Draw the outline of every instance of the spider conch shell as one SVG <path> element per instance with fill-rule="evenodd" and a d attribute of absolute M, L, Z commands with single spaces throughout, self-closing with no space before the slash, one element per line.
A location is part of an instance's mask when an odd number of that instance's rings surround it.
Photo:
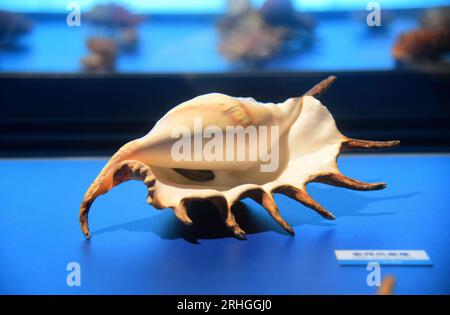
<path fill-rule="evenodd" d="M 332 76 L 318 84 L 303 96 L 291 98 L 280 104 L 261 103 L 251 98 L 238 98 L 216 93 L 202 95 L 178 105 L 166 114 L 147 135 L 124 145 L 110 160 L 87 191 L 81 204 L 79 218 L 83 233 L 89 239 L 88 214 L 91 205 L 95 198 L 121 183 L 131 179 L 143 180 L 148 189 L 148 203 L 158 209 L 171 208 L 178 219 L 188 225 L 192 224 L 187 211 L 189 204 L 196 200 L 208 200 L 217 207 L 227 227 L 240 239 L 246 239 L 246 234 L 239 226 L 232 212 L 232 206 L 240 200 L 249 197 L 263 206 L 274 220 L 290 234 L 294 234 L 294 230 L 282 217 L 273 199 L 273 193 L 281 193 L 300 202 L 328 219 L 335 219 L 334 215 L 317 203 L 305 190 L 309 182 L 319 182 L 357 190 L 378 190 L 386 187 L 385 183 L 365 183 L 345 176 L 338 170 L 337 159 L 342 149 L 353 148 L 388 148 L 398 145 L 400 141 L 367 141 L 348 138 L 340 133 L 331 114 L 317 99 L 336 78 Z M 212 150 L 204 150 L 212 136 L 226 131 L 228 127 L 243 128 L 251 127 L 264 140 L 255 144 L 248 140 L 250 136 L 243 141 L 234 141 L 235 146 L 225 147 L 222 153 L 217 146 Z M 185 132 L 190 132 L 189 139 L 193 139 L 194 144 L 185 148 L 187 159 L 174 158 L 173 153 L 179 140 L 173 133 L 178 129 Z M 263 154 L 250 158 L 250 152 L 256 146 Z M 205 138 L 206 127 L 214 127 L 213 131 Z M 204 136 L 196 146 L 194 137 L 200 135 Z M 197 128 L 200 120 L 202 128 Z M 277 159 L 269 161 L 269 157 Z M 241 159 L 236 158 L 241 153 Z"/>

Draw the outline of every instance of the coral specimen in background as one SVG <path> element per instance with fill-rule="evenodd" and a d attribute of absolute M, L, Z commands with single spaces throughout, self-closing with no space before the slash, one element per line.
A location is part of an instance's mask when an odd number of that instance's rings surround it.
<path fill-rule="evenodd" d="M 97 72 L 105 72 L 114 70 L 117 57 L 121 52 L 130 52 L 137 48 L 138 42 L 138 33 L 136 28 L 143 19 L 143 17 L 132 13 L 122 6 L 115 4 L 108 4 L 104 5 L 98 5 L 85 14 L 87 21 L 97 28 L 100 35 L 88 38 L 86 45 L 92 53 L 82 59 L 82 63 L 86 70 Z"/>
<path fill-rule="evenodd" d="M 10 48 L 14 47 L 17 43 L 16 42 L 19 37 L 31 31 L 32 29 L 32 25 L 31 21 L 27 19 L 24 15 L 12 12 L 0 10 L 0 48 Z"/>
<path fill-rule="evenodd" d="M 309 45 L 312 39 L 315 23 L 309 16 L 296 12 L 290 0 L 269 0 L 265 1 L 260 10 L 253 9 L 249 1 L 228 0 L 228 14 L 219 22 L 218 26 L 221 37 L 218 48 L 225 58 L 232 61 L 243 61 L 249 63 L 258 63 L 267 60 L 281 50 L 291 44 L 297 48 L 303 48 Z"/>
<path fill-rule="evenodd" d="M 252 11 L 242 16 L 230 18 L 223 22 L 221 27 L 222 31 L 222 39 L 219 45 L 219 51 L 223 54 L 225 58 L 234 61 L 238 60 L 249 61 L 256 61 L 263 60 L 271 56 L 278 51 L 284 38 L 287 34 L 287 29 L 280 27 L 273 27 L 265 22 L 259 13 Z"/>
<path fill-rule="evenodd" d="M 419 61 L 431 61 L 433 60 L 438 61 L 440 56 L 444 53 L 450 51 L 450 30 L 442 29 L 419 29 L 402 34 L 397 40 L 392 52 L 395 59 L 406 62 Z"/>
<path fill-rule="evenodd" d="M 441 64 L 445 64 L 445 55 L 450 52 L 450 8 L 438 8 L 426 10 L 421 19 L 422 28 L 400 34 L 392 49 L 393 57 L 402 65 L 416 65 L 425 64 L 423 65 Z"/>

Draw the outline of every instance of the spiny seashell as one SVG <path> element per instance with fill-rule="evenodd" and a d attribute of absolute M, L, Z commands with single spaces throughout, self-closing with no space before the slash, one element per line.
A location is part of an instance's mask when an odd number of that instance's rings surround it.
<path fill-rule="evenodd" d="M 251 98 L 238 98 L 216 93 L 202 95 L 179 105 L 168 112 L 147 135 L 124 145 L 110 160 L 89 188 L 81 204 L 79 218 L 83 233 L 89 239 L 88 214 L 91 205 L 95 198 L 123 182 L 133 179 L 142 180 L 148 188 L 148 202 L 158 209 L 172 208 L 177 218 L 187 225 L 193 224 L 187 213 L 188 205 L 195 200 L 208 200 L 218 208 L 227 227 L 240 239 L 246 238 L 246 234 L 239 226 L 232 212 L 232 206 L 240 200 L 249 197 L 263 206 L 275 221 L 289 233 L 294 234 L 292 227 L 283 219 L 273 199 L 273 193 L 281 193 L 300 202 L 328 219 L 335 219 L 334 215 L 317 203 L 306 191 L 307 183 L 318 182 L 358 190 L 377 190 L 385 188 L 385 183 L 365 183 L 345 176 L 338 171 L 337 160 L 341 150 L 356 148 L 369 149 L 388 148 L 398 145 L 400 141 L 367 141 L 348 138 L 340 133 L 332 116 L 317 98 L 336 78 L 331 76 L 314 87 L 303 96 L 291 98 L 280 104 L 261 103 Z M 218 136 L 235 127 L 242 132 L 229 138 Z M 180 142 L 185 133 L 193 145 L 183 147 Z M 259 142 L 250 142 L 252 132 L 256 135 Z M 251 156 L 254 152 L 263 153 Z M 178 151 L 182 157 L 175 155 Z"/>

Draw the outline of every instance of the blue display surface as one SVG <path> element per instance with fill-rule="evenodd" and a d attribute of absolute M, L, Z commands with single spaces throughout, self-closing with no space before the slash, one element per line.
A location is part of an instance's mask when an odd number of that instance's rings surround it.
<path fill-rule="evenodd" d="M 88 294 L 95 293 L 118 294 L 136 293 L 143 294 L 373 294 L 377 289 L 366 284 L 368 272 L 364 266 L 343 267 L 335 260 L 334 249 L 425 249 L 434 264 L 430 267 L 385 266 L 381 268 L 382 277 L 392 273 L 397 279 L 395 292 L 399 294 L 450 294 L 450 262 L 449 195 L 450 155 L 346 155 L 340 159 L 340 168 L 344 174 L 364 181 L 386 181 L 388 189 L 374 192 L 359 192 L 318 184 L 309 185 L 309 194 L 337 216 L 337 221 L 328 221 L 294 201 L 278 194 L 275 198 L 285 219 L 293 225 L 297 236 L 288 236 L 258 204 L 248 200 L 236 208 L 237 220 L 248 235 L 248 241 L 239 241 L 225 229 L 216 211 L 209 204 L 198 204 L 190 213 L 195 225 L 187 227 L 178 221 L 170 210 L 158 211 L 146 204 L 146 187 L 140 182 L 127 182 L 94 202 L 90 217 L 92 240 L 85 240 L 78 226 L 78 208 L 85 191 L 105 163 L 105 159 L 0 160 L 0 193 L 2 198 L 0 214 L 0 294 Z M 81 287 L 69 287 L 66 283 L 68 262 L 78 262 L 81 267 Z"/>

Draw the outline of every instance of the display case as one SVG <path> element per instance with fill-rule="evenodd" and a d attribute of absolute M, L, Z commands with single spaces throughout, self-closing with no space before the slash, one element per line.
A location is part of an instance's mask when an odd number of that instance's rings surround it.
<path fill-rule="evenodd" d="M 307 0 L 121 1 L 5 1 L 0 2 L 0 188 L 3 198 L 0 214 L 0 294 L 252 294 L 256 295 L 303 294 L 450 294 L 450 258 L 447 248 L 450 243 L 447 214 L 450 197 L 447 181 L 450 175 L 450 9 L 447 1 L 311 1 Z M 127 143 L 145 136 L 167 112 L 174 113 L 176 105 L 210 92 L 234 98 L 211 98 L 198 114 L 224 124 L 237 97 L 250 98 L 265 104 L 281 104 L 291 98 L 301 98 L 306 109 L 308 96 L 319 100 L 336 124 L 344 150 L 348 139 L 375 141 L 400 140 L 400 146 L 374 152 L 361 145 L 339 156 L 337 173 L 366 182 L 387 182 L 387 188 L 375 192 L 357 183 L 321 177 L 331 171 L 313 172 L 301 185 L 310 200 L 273 188 L 274 205 L 293 231 L 288 233 L 274 211 L 265 211 L 263 202 L 249 193 L 229 209 L 248 239 L 240 241 L 229 232 L 229 220 L 223 223 L 215 201 L 196 191 L 186 211 L 192 224 L 183 225 L 176 207 L 162 201 L 157 205 L 147 176 L 130 167 L 111 171 L 109 183 L 98 182 L 102 194 L 127 179 L 145 180 L 125 183 L 103 195 L 92 206 L 88 188 L 106 164 L 117 150 Z M 171 161 L 155 163 L 153 157 L 161 152 L 134 156 L 155 175 L 157 184 L 166 185 L 174 177 L 164 177 L 159 169 L 181 170 L 182 179 L 171 185 L 177 187 L 193 176 L 203 176 L 217 165 L 171 167 Z M 338 143 L 319 136 L 330 126 L 322 116 L 306 119 L 312 131 L 298 141 L 299 149 L 319 146 L 318 152 Z M 241 179 L 225 190 L 231 190 L 244 183 L 269 188 L 248 167 L 225 175 Z M 85 201 L 91 208 L 89 241 L 80 230 L 79 211 Z M 331 75 L 338 79 L 320 97 L 310 89 Z M 266 118 L 257 117 L 242 99 L 237 99 L 250 121 L 259 124 Z M 336 161 L 337 155 L 311 155 L 307 160 L 326 165 L 326 158 Z M 224 192 L 207 179 L 197 186 Z M 335 214 L 332 222 L 319 215 L 322 208 Z M 382 255 L 401 255 L 402 250 L 411 254 L 411 259 L 391 258 Z M 296 153 L 291 139 L 283 156 Z M 368 281 L 372 271 L 379 271 L 379 282 Z M 163 121 L 158 125 L 171 130 L 177 126 Z M 356 257 L 340 259 L 342 249 Z M 228 171 L 238 164 L 216 167 Z M 225 105 L 226 110 L 211 114 Z"/>

